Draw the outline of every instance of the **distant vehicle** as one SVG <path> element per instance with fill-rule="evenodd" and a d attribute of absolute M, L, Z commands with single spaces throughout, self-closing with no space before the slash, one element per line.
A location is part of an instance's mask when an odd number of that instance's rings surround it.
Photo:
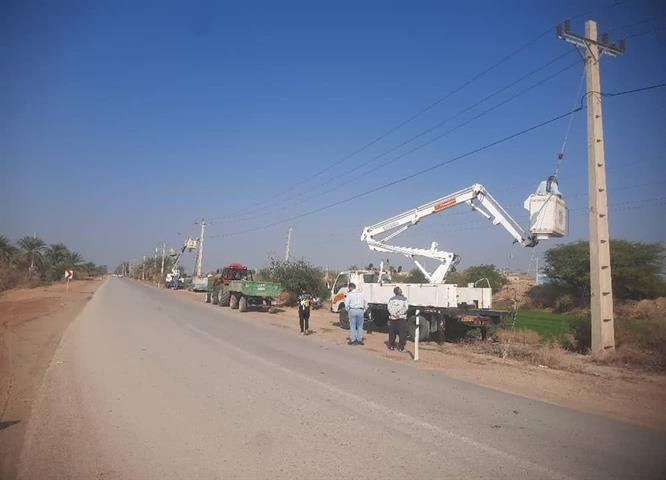
<path fill-rule="evenodd" d="M 197 292 L 208 292 L 208 287 L 210 275 L 206 276 L 198 277 L 196 276 L 192 277 L 192 282 L 190 286 L 191 290 Z"/>
<path fill-rule="evenodd" d="M 209 277 L 206 301 L 210 303 L 229 307 L 244 312 L 250 307 L 260 307 L 266 310 L 270 310 L 276 297 L 283 291 L 280 283 L 254 281 L 252 271 L 242 264 L 234 263 L 223 268 L 222 272 Z"/>

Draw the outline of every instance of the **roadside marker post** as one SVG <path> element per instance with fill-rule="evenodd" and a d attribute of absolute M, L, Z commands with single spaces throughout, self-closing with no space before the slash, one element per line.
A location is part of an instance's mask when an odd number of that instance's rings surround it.
<path fill-rule="evenodd" d="M 414 361 L 418 361 L 419 359 L 419 346 L 420 326 L 420 322 L 419 318 L 420 310 L 416 310 L 415 314 L 416 316 L 416 326 L 414 338 L 414 345 L 415 343 L 414 352 Z"/>

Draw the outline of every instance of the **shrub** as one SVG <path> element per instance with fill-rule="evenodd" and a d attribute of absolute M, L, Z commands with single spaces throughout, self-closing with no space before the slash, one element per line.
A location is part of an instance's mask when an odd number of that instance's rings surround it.
<path fill-rule="evenodd" d="M 304 260 L 290 261 L 275 258 L 271 258 L 268 266 L 262 269 L 258 272 L 260 277 L 272 281 L 280 283 L 286 292 L 290 293 L 292 299 L 299 295 L 301 288 L 307 288 L 313 295 L 323 297 L 327 294 L 327 289 L 325 284 L 323 271 Z"/>
<path fill-rule="evenodd" d="M 556 312 L 562 313 L 566 312 L 572 309 L 574 305 L 574 298 L 570 295 L 565 293 L 557 297 L 554 304 Z"/>
<path fill-rule="evenodd" d="M 557 299 L 565 293 L 565 289 L 560 286 L 553 284 L 545 284 L 547 285 L 534 286 L 528 293 L 529 300 L 529 305 L 535 308 L 553 308 Z"/>
<path fill-rule="evenodd" d="M 664 246 L 658 243 L 631 242 L 623 240 L 611 240 L 610 248 L 611 256 L 611 267 L 614 297 L 618 299 L 634 299 L 655 298 L 666 294 L 666 283 L 661 276 L 663 266 Z M 558 285 L 566 289 L 568 293 L 582 303 L 588 301 L 590 296 L 589 255 L 589 243 L 584 241 L 579 241 L 564 245 L 559 245 L 548 250 L 545 255 L 546 259 L 545 273 Z"/>

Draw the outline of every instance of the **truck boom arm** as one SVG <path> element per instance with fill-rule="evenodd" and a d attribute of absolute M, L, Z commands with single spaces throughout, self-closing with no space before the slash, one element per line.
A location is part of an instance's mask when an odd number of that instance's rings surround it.
<path fill-rule="evenodd" d="M 451 268 L 460 260 L 454 253 L 439 250 L 437 242 L 432 242 L 430 249 L 407 247 L 388 244 L 387 242 L 427 216 L 442 212 L 457 205 L 465 203 L 495 225 L 501 225 L 514 238 L 514 242 L 526 247 L 534 247 L 538 242 L 535 235 L 527 234 L 520 226 L 486 190 L 481 184 L 475 184 L 464 189 L 370 226 L 365 227 L 361 236 L 361 240 L 366 242 L 371 250 L 375 251 L 401 254 L 412 259 L 416 265 L 424 274 L 430 283 L 443 283 Z M 421 257 L 435 259 L 442 262 L 434 272 L 430 273 L 413 257 Z M 380 240 L 375 237 L 385 233 L 389 234 Z"/>

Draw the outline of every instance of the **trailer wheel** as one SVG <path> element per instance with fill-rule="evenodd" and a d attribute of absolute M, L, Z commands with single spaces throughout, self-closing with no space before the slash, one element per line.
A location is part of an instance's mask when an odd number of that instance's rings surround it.
<path fill-rule="evenodd" d="M 339 323 L 341 328 L 346 329 L 348 330 L 350 327 L 348 311 L 343 307 L 341 308 L 340 308 L 338 312 L 339 316 Z"/>
<path fill-rule="evenodd" d="M 211 303 L 211 293 L 209 292 L 206 293 L 205 302 L 207 303 Z"/>
<path fill-rule="evenodd" d="M 219 294 L 220 294 L 219 290 L 213 290 L 212 294 L 211 295 L 211 302 L 209 302 L 216 306 L 219 302 Z"/>
<path fill-rule="evenodd" d="M 248 302 L 246 297 L 242 296 L 239 301 L 238 303 L 238 307 L 240 312 L 246 312 L 248 308 Z"/>
<path fill-rule="evenodd" d="M 229 290 L 225 289 L 222 289 L 221 292 L 219 301 L 219 305 L 222 306 L 229 306 L 230 304 L 230 294 Z"/>
<path fill-rule="evenodd" d="M 234 294 L 233 293 L 230 297 L 229 305 L 231 309 L 238 309 L 239 305 L 239 301 L 238 297 Z"/>
<path fill-rule="evenodd" d="M 430 335 L 430 326 L 429 322 L 426 317 L 420 315 L 419 326 L 419 341 L 424 341 L 428 339 Z M 413 339 L 415 339 L 416 327 L 416 316 L 412 316 L 407 319 L 409 335 Z"/>

